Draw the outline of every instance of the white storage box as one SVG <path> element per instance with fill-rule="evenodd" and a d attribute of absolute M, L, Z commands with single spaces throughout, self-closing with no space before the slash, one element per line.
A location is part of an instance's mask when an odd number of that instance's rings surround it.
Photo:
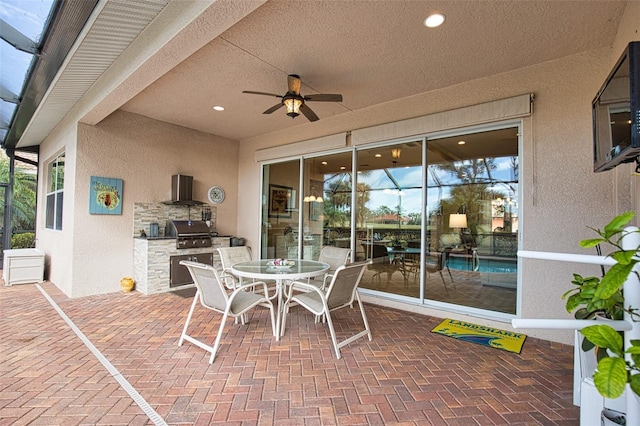
<path fill-rule="evenodd" d="M 45 257 L 44 252 L 36 249 L 12 249 L 8 250 L 4 250 L 3 271 L 3 278 L 7 287 L 15 284 L 38 283 L 43 282 L 44 272 L 44 263 Z"/>

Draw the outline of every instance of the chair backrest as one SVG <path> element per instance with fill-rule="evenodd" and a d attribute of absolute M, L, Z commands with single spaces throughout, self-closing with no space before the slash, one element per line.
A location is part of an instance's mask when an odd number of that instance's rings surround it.
<path fill-rule="evenodd" d="M 217 271 L 211 265 L 195 262 L 182 260 L 180 264 L 185 266 L 189 271 L 198 290 L 201 304 L 206 307 L 219 311 L 224 312 L 228 303 L 228 295 L 221 281 Z"/>
<path fill-rule="evenodd" d="M 411 240 L 407 242 L 407 247 L 410 248 L 420 248 L 421 246 L 421 241 L 419 240 Z"/>
<path fill-rule="evenodd" d="M 350 304 L 353 302 L 359 284 L 366 268 L 370 262 L 357 262 L 351 264 L 340 266 L 335 272 L 326 293 L 327 303 L 329 309 Z"/>
<path fill-rule="evenodd" d="M 220 258 L 223 270 L 230 268 L 235 264 L 240 262 L 251 261 L 252 259 L 252 255 L 250 247 L 246 246 L 237 246 L 235 247 L 221 247 L 217 248 Z"/>
<path fill-rule="evenodd" d="M 339 267 L 347 264 L 349 260 L 351 249 L 347 248 L 342 248 L 331 246 L 324 246 L 321 250 L 318 261 L 326 263 L 330 265 L 329 272 L 333 272 Z"/>
<path fill-rule="evenodd" d="M 373 244 L 371 247 L 371 260 L 374 265 L 378 264 L 387 265 L 390 263 L 390 258 L 388 250 L 386 246 L 379 244 Z"/>
<path fill-rule="evenodd" d="M 374 259 L 376 258 L 387 257 L 389 256 L 388 252 L 387 247 L 379 244 L 373 244 L 372 247 L 372 256 L 370 256 Z"/>
<path fill-rule="evenodd" d="M 425 265 L 427 271 L 432 272 L 436 272 L 440 271 L 444 268 L 445 264 L 445 257 L 448 256 L 448 253 L 438 252 L 427 252 L 425 258 L 426 256 Z"/>
<path fill-rule="evenodd" d="M 460 233 L 461 243 L 461 244 L 467 248 L 473 248 L 477 247 L 477 245 L 474 237 L 471 233 L 463 232 L 465 233 Z"/>

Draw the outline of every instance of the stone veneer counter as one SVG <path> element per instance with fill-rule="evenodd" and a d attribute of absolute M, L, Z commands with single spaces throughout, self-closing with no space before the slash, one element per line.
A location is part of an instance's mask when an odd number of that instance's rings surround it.
<path fill-rule="evenodd" d="M 184 286 L 170 288 L 170 257 L 177 255 L 186 255 L 204 253 L 213 253 L 213 266 L 220 271 L 221 267 L 217 247 L 230 247 L 230 237 L 212 237 L 212 247 L 184 249 L 176 249 L 176 238 L 157 238 L 151 239 L 136 237 L 134 241 L 134 277 L 136 290 L 146 295 L 161 293 L 186 287 Z"/>

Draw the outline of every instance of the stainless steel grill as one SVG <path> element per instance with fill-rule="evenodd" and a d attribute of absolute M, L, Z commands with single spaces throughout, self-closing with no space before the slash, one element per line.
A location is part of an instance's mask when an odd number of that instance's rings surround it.
<path fill-rule="evenodd" d="M 176 248 L 179 249 L 193 248 L 208 247 L 212 247 L 212 242 L 209 228 L 205 221 L 187 220 L 168 220 L 166 226 L 166 236 L 172 237 L 176 237 Z"/>

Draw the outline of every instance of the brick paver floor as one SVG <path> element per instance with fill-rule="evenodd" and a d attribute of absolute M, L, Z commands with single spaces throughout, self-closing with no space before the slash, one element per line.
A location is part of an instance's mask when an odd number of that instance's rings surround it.
<path fill-rule="evenodd" d="M 572 404 L 573 357 L 571 347 L 528 338 L 520 355 L 443 337 L 430 331 L 441 319 L 365 304 L 374 340 L 360 339 L 343 348 L 341 360 L 335 359 L 326 325 L 315 323 L 313 315 L 297 307 L 292 308 L 285 336 L 278 343 L 272 336 L 267 311 L 259 308 L 246 325 L 235 324 L 230 319 L 215 363 L 208 364 L 208 353 L 190 343 L 176 346 L 192 298 L 170 293 L 147 296 L 134 292 L 69 299 L 49 282 L 40 286 L 116 370 L 131 385 L 166 424 L 174 425 L 466 425 L 578 425 L 579 409 Z M 0 287 L 0 425 L 141 425 L 154 423 L 47 300 L 36 284 Z M 220 315 L 201 308 L 194 315 L 191 332 L 212 342 L 220 322 Z M 336 312 L 335 321 L 338 333 L 353 330 L 360 324 L 357 309 Z"/>

